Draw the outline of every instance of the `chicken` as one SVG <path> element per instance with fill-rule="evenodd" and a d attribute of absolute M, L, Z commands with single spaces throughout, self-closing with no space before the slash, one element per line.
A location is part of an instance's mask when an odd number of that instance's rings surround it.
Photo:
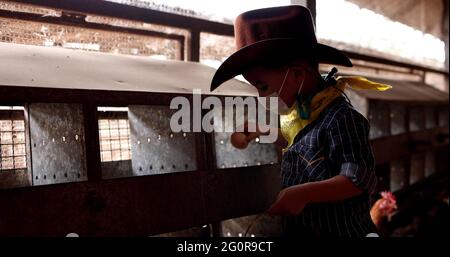
<path fill-rule="evenodd" d="M 388 220 L 390 215 L 392 215 L 397 209 L 397 205 L 396 198 L 391 192 L 385 191 L 381 193 L 381 198 L 375 202 L 375 203 L 372 207 L 370 212 L 371 218 L 374 223 L 379 231 L 380 234 L 383 235 L 383 231 L 384 229 L 383 224 L 385 224 Z"/>

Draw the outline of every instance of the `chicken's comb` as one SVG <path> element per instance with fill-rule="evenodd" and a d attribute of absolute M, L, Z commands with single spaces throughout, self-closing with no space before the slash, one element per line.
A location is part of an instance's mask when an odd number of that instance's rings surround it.
<path fill-rule="evenodd" d="M 396 202 L 396 198 L 395 195 L 391 194 L 393 193 L 389 191 L 384 191 L 380 193 L 382 194 L 381 195 L 383 199 L 391 201 Z"/>

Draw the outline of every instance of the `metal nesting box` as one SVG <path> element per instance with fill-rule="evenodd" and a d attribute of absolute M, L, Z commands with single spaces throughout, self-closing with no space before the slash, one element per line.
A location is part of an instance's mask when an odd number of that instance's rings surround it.
<path fill-rule="evenodd" d="M 247 150 L 237 150 L 231 147 L 228 132 L 173 132 L 168 125 L 175 110 L 169 108 L 172 98 L 183 95 L 192 106 L 194 89 L 201 89 L 200 99 L 215 95 L 223 103 L 226 96 L 257 96 L 256 90 L 235 78 L 215 92 L 209 92 L 209 85 L 215 69 L 198 63 L 178 61 L 164 61 L 151 58 L 12 44 L 0 43 L 0 106 L 9 107 L 0 111 L 0 120 L 8 119 L 5 126 L 18 119 L 23 125 L 20 131 L 9 131 L 4 133 L 21 135 L 17 145 L 27 153 L 7 159 L 22 160 L 17 168 L 10 164 L 0 171 L 0 201 L 12 208 L 1 210 L 0 234 L 61 235 L 73 232 L 83 235 L 152 235 L 207 224 L 212 222 L 261 212 L 273 202 L 280 188 L 276 148 L 273 144 L 252 143 Z M 94 218 L 98 221 L 96 227 L 89 226 Z M 9 106 L 20 106 L 19 110 L 10 111 Z M 35 206 L 52 206 L 52 208 L 39 208 Z M 23 201 L 30 203 L 23 207 Z M 200 109 L 201 118 L 205 115 Z"/>
<path fill-rule="evenodd" d="M 0 77 L 0 85 L 41 88 L 80 90 L 96 90 L 122 92 L 141 92 L 164 93 L 171 96 L 192 94 L 192 89 L 202 89 L 202 94 L 222 97 L 226 95 L 235 96 L 256 96 L 256 91 L 245 83 L 235 79 L 228 82 L 225 86 L 213 93 L 209 92 L 209 85 L 214 69 L 200 64 L 177 61 L 164 61 L 141 57 L 127 56 L 31 46 L 7 44 L 1 44 L 0 51 L 2 58 Z M 100 123 L 100 149 L 102 156 L 102 178 L 110 178 L 156 174 L 195 170 L 199 168 L 197 160 L 207 160 L 196 149 L 195 133 L 172 133 L 169 125 L 171 115 L 176 111 L 170 109 L 168 105 L 136 105 L 132 102 L 123 105 L 121 122 L 127 122 L 127 129 L 110 125 L 120 119 L 112 117 L 106 118 L 110 126 L 104 131 L 110 134 L 104 137 Z M 31 164 L 33 185 L 37 185 L 87 180 L 86 162 L 83 108 L 80 104 L 47 103 L 45 98 L 43 103 L 27 103 L 25 110 L 29 119 L 29 131 L 31 138 Z M 216 161 L 214 166 L 220 169 L 273 164 L 277 162 L 276 146 L 257 143 L 253 143 L 245 150 L 238 150 L 231 146 L 229 139 L 231 133 L 215 132 L 213 146 Z M 99 117 L 106 115 L 114 116 L 114 111 L 99 111 Z M 127 158 L 115 158 L 121 151 Z M 26 73 L 18 73 L 20 69 Z M 117 106 L 116 102 L 109 106 Z M 111 154 L 111 159 L 105 154 Z"/>
<path fill-rule="evenodd" d="M 418 82 L 400 81 L 375 78 L 369 79 L 394 86 L 391 90 L 384 92 L 379 92 L 368 90 L 349 90 L 348 94 L 354 106 L 369 119 L 371 127 L 369 136 L 373 145 L 379 173 L 388 173 L 379 177 L 381 189 L 389 189 L 393 191 L 398 191 L 418 182 L 424 178 L 430 176 L 440 170 L 446 170 L 446 167 L 435 167 L 436 163 L 448 163 L 440 156 L 442 152 L 448 152 L 448 125 L 449 95 L 424 83 Z M 389 172 L 383 172 L 382 164 L 388 164 Z"/>

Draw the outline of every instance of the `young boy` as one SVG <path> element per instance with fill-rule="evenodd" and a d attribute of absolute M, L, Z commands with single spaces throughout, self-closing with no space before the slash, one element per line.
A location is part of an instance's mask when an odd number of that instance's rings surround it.
<path fill-rule="evenodd" d="M 302 6 L 285 6 L 250 11 L 239 15 L 235 22 L 235 37 L 238 50 L 223 63 L 214 76 L 211 87 L 212 91 L 228 79 L 241 74 L 258 90 L 260 96 L 277 96 L 279 101 L 281 132 L 288 144 L 283 153 L 281 172 L 283 189 L 269 210 L 269 214 L 286 216 L 286 234 L 290 236 L 321 237 L 363 237 L 376 231 L 370 216 L 370 195 L 376 187 L 376 178 L 374 170 L 374 161 L 368 138 L 369 126 L 367 119 L 353 108 L 342 94 L 348 84 L 357 84 L 366 89 L 382 86 L 360 78 L 329 80 L 325 81 L 319 73 L 318 64 L 325 63 L 352 66 L 351 61 L 337 49 L 317 43 L 310 11 Z"/>

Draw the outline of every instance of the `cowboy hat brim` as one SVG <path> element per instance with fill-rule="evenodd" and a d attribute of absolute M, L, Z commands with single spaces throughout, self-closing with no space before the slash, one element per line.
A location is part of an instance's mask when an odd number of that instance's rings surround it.
<path fill-rule="evenodd" d="M 304 42 L 297 39 L 289 38 L 274 38 L 260 41 L 244 47 L 238 50 L 225 60 L 217 70 L 213 77 L 210 90 L 212 91 L 228 80 L 236 76 L 241 74 L 256 64 L 273 64 L 279 62 L 293 60 L 300 58 L 304 58 L 308 60 L 315 60 L 320 63 L 335 64 L 349 67 L 353 66 L 349 58 L 337 49 L 329 46 L 318 43 L 311 45 L 304 45 Z"/>

